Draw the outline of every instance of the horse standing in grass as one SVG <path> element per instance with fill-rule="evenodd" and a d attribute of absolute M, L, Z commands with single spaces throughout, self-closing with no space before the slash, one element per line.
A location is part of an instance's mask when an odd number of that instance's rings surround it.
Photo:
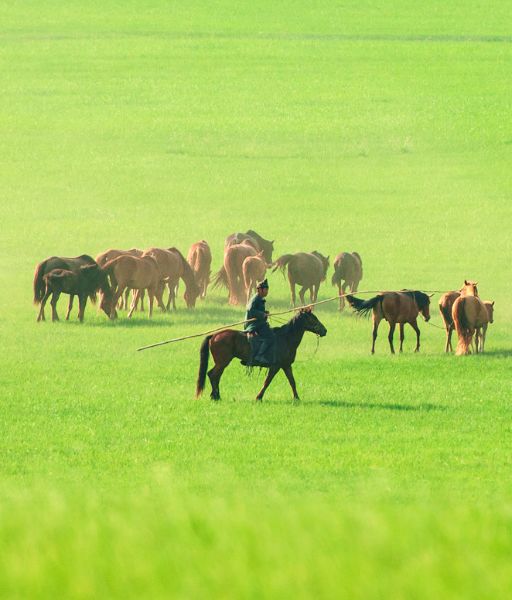
<path fill-rule="evenodd" d="M 261 251 L 258 255 L 245 258 L 242 267 L 243 277 L 245 286 L 247 302 L 248 303 L 252 295 L 256 290 L 257 283 L 265 279 L 267 265 L 262 253 Z"/>
<path fill-rule="evenodd" d="M 233 305 L 239 305 L 245 298 L 242 266 L 245 259 L 251 256 L 256 256 L 258 252 L 251 243 L 246 240 L 241 243 L 226 247 L 224 253 L 224 264 L 221 270 L 216 275 L 216 285 L 219 285 L 219 280 L 225 278 L 225 283 L 229 291 L 229 303 Z"/>
<path fill-rule="evenodd" d="M 325 280 L 327 271 L 329 264 L 329 256 L 325 257 L 317 251 L 309 253 L 300 252 L 295 254 L 287 254 L 283 255 L 276 260 L 274 264 L 273 272 L 279 269 L 285 274 L 286 268 L 288 271 L 288 277 L 291 293 L 291 302 L 294 307 L 296 303 L 295 285 L 300 285 L 299 297 L 302 305 L 305 304 L 304 294 L 308 289 L 310 293 L 310 302 L 312 303 L 317 301 L 320 283 Z"/>
<path fill-rule="evenodd" d="M 389 333 L 388 337 L 391 353 L 394 354 L 393 337 L 397 322 L 400 328 L 400 351 L 402 353 L 404 337 L 404 324 L 409 323 L 416 333 L 417 337 L 415 352 L 420 350 L 420 331 L 417 324 L 418 313 L 422 314 L 427 323 L 430 318 L 429 310 L 430 296 L 420 291 L 402 291 L 400 292 L 384 292 L 366 301 L 350 295 L 346 297 L 353 309 L 360 314 L 367 315 L 372 311 L 373 325 L 373 339 L 371 353 L 375 354 L 375 345 L 380 320 L 385 319 L 389 324 Z"/>
<path fill-rule="evenodd" d="M 478 296 L 477 283 L 466 280 L 460 295 L 454 302 L 452 308 L 452 318 L 458 337 L 458 342 L 456 352 L 457 355 L 465 355 L 469 354 L 473 336 L 476 332 L 475 341 L 475 352 L 479 353 L 479 346 L 480 330 L 489 323 L 489 314 L 487 308 Z"/>
<path fill-rule="evenodd" d="M 187 261 L 190 265 L 193 271 L 196 283 L 200 290 L 200 298 L 205 299 L 207 292 L 207 288 L 210 281 L 211 267 L 212 257 L 210 248 L 208 244 L 204 239 L 192 245 L 187 256 Z"/>
<path fill-rule="evenodd" d="M 134 256 L 140 258 L 144 252 L 141 249 L 133 248 L 128 250 L 110 249 L 97 255 L 96 258 L 96 262 L 102 267 L 111 260 L 120 256 Z M 128 299 L 131 290 L 127 289 L 121 299 L 119 309 L 128 310 Z M 144 292 L 142 292 L 140 298 L 140 310 L 144 312 Z"/>
<path fill-rule="evenodd" d="M 188 308 L 194 308 L 197 299 L 200 295 L 201 291 L 196 282 L 193 270 L 181 252 L 175 247 L 167 248 L 170 253 L 175 255 L 178 260 L 178 276 L 185 284 L 184 298 Z M 174 309 L 176 309 L 175 302 L 175 298 L 178 284 L 177 281 L 174 290 L 174 296 L 172 300 Z M 169 309 L 171 298 L 168 299 L 167 308 Z M 169 284 L 169 291 L 171 291 L 171 287 Z"/>
<path fill-rule="evenodd" d="M 53 256 L 46 259 L 36 265 L 33 282 L 34 298 L 33 300 L 35 305 L 40 304 L 46 290 L 46 285 L 43 279 L 44 275 L 55 269 L 63 269 L 78 272 L 82 266 L 97 264 L 91 256 L 85 254 L 75 257 L 61 257 Z M 70 313 L 73 305 L 74 295 L 70 294 L 68 309 L 65 320 L 69 320 Z M 44 320 L 44 309 L 40 315 L 42 320 Z"/>
<path fill-rule="evenodd" d="M 249 342 L 245 333 L 229 329 L 205 337 L 200 349 L 200 363 L 196 389 L 196 398 L 203 393 L 207 374 L 212 387 L 211 398 L 215 400 L 220 400 L 220 380 L 225 369 L 229 365 L 233 358 L 237 358 L 246 363 L 249 361 L 251 353 Z M 292 365 L 295 359 L 297 350 L 306 331 L 310 331 L 321 337 L 326 336 L 327 330 L 312 312 L 310 308 L 299 310 L 292 319 L 284 326 L 273 329 L 276 340 L 276 363 L 270 367 L 262 388 L 256 397 L 257 400 L 262 400 L 264 393 L 279 370 L 283 370 L 291 386 L 294 399 L 299 399 L 293 374 Z M 210 351 L 216 365 L 207 373 L 209 355 Z"/>
<path fill-rule="evenodd" d="M 157 262 L 152 256 L 144 256 L 140 258 L 132 256 L 123 255 L 107 262 L 103 267 L 110 277 L 114 290 L 112 311 L 111 318 L 115 318 L 115 306 L 125 290 L 128 289 L 136 290 L 127 318 L 131 318 L 140 295 L 143 290 L 147 290 L 149 298 L 149 316 L 152 317 L 154 299 L 156 298 L 159 307 L 165 312 L 165 307 L 162 301 L 161 295 L 163 287 L 161 284 L 161 277 Z"/>
<path fill-rule="evenodd" d="M 100 307 L 110 317 L 112 306 L 112 294 L 107 275 L 99 265 L 82 265 L 78 270 L 74 271 L 63 269 L 54 269 L 43 276 L 45 290 L 37 321 L 45 320 L 44 309 L 47 301 L 51 294 L 52 321 L 59 321 L 56 306 L 59 298 L 62 293 L 68 294 L 72 297 L 77 295 L 79 299 L 79 311 L 78 316 L 81 323 L 84 319 L 84 313 L 88 296 L 94 303 L 96 299 L 97 290 L 102 290 L 102 299 Z"/>
<path fill-rule="evenodd" d="M 445 352 L 447 353 L 453 350 L 451 340 L 452 334 L 454 329 L 454 325 L 452 315 L 452 307 L 456 299 L 460 297 L 460 291 L 450 291 L 445 293 L 440 297 L 439 304 L 439 309 L 445 326 L 446 334 Z"/>
<path fill-rule="evenodd" d="M 347 286 L 352 294 L 357 292 L 358 286 L 363 277 L 362 260 L 360 256 L 357 252 L 342 252 L 335 257 L 334 264 L 334 273 L 331 280 L 333 286 L 338 286 L 339 302 L 339 310 L 342 311 L 345 304 L 343 296 L 346 292 Z M 344 280 L 343 285 L 341 280 Z"/>

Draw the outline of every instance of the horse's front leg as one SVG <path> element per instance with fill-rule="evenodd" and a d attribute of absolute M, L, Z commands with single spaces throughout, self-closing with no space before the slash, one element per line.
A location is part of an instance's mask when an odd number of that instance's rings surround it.
<path fill-rule="evenodd" d="M 270 384 L 277 372 L 279 371 L 280 367 L 275 366 L 271 366 L 273 367 L 270 367 L 262 388 L 256 397 L 256 401 L 257 400 L 261 401 L 266 390 Z"/>
<path fill-rule="evenodd" d="M 289 278 L 291 294 L 291 302 L 293 307 L 297 306 L 296 305 L 296 296 L 295 283 L 291 280 L 293 279 Z"/>
<path fill-rule="evenodd" d="M 341 283 L 338 285 L 339 295 L 340 296 L 339 301 L 340 305 L 338 310 L 343 311 L 345 306 L 345 301 L 344 296 L 346 292 L 346 289 L 347 285 L 345 281 L 342 286 Z"/>
<path fill-rule="evenodd" d="M 54 291 L 52 295 L 51 305 L 52 309 L 52 321 L 59 321 L 59 318 L 57 313 L 56 306 L 58 300 L 61 292 L 56 292 Z"/>
<path fill-rule="evenodd" d="M 476 328 L 475 331 L 475 353 L 478 354 L 481 349 L 479 348 L 479 344 L 481 339 L 480 334 L 480 328 Z"/>
<path fill-rule="evenodd" d="M 84 319 L 84 314 L 87 301 L 87 295 L 81 296 L 83 295 L 79 295 L 79 314 L 78 312 L 79 321 L 82 323 Z"/>
<path fill-rule="evenodd" d="M 400 323 L 399 325 L 400 337 L 400 345 L 399 352 L 401 353 L 403 350 L 404 333 L 404 328 L 405 324 L 404 323 Z"/>
<path fill-rule="evenodd" d="M 285 367 L 282 367 L 292 389 L 294 400 L 298 400 L 300 399 L 297 392 L 296 385 L 291 365 L 289 365 Z"/>
<path fill-rule="evenodd" d="M 417 342 L 415 350 L 415 352 L 419 352 L 420 346 L 420 331 L 417 324 L 417 320 L 415 319 L 415 320 L 410 322 L 410 324 L 416 333 L 417 337 Z"/>
<path fill-rule="evenodd" d="M 37 320 L 37 322 L 41 321 L 45 321 L 45 318 L 44 311 L 46 303 L 49 297 L 52 293 L 51 290 L 47 289 L 43 298 L 41 301 L 40 309 L 39 314 Z"/>
<path fill-rule="evenodd" d="M 303 306 L 305 305 L 305 293 L 307 288 L 305 287 L 301 287 L 301 288 L 299 291 L 299 296 L 302 307 Z"/>
<path fill-rule="evenodd" d="M 127 316 L 129 318 L 131 318 L 136 307 L 139 297 L 140 293 L 140 289 L 135 289 L 137 290 L 132 290 L 133 292 L 132 300 L 130 309 Z"/>
<path fill-rule="evenodd" d="M 73 294 L 70 294 L 69 298 L 67 314 L 66 315 L 66 320 L 69 320 L 70 314 L 73 306 L 74 296 Z"/>
<path fill-rule="evenodd" d="M 396 325 L 396 323 L 392 322 L 390 322 L 388 338 L 389 343 L 391 352 L 393 354 L 395 353 L 393 343 L 393 338 Z"/>

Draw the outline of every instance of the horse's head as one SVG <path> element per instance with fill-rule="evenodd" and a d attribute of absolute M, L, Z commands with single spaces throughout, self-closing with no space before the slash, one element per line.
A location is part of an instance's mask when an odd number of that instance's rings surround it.
<path fill-rule="evenodd" d="M 418 307 L 419 311 L 423 316 L 427 323 L 430 319 L 430 314 L 429 310 L 430 304 L 430 298 L 435 294 L 427 294 L 420 291 L 414 291 L 414 298 Z"/>
<path fill-rule="evenodd" d="M 494 305 L 494 301 L 484 301 L 484 305 L 487 311 L 489 320 L 489 323 L 493 324 Z"/>
<path fill-rule="evenodd" d="M 184 295 L 185 300 L 188 308 L 194 308 L 197 299 L 200 294 L 200 289 L 195 283 L 187 285 Z"/>
<path fill-rule="evenodd" d="M 307 307 L 300 310 L 299 315 L 299 319 L 301 319 L 303 323 L 305 330 L 314 333 L 320 337 L 324 337 L 327 333 L 327 329 L 314 314 L 311 309 L 311 307 Z"/>
<path fill-rule="evenodd" d="M 461 296 L 478 296 L 477 282 L 467 280 L 464 281 L 464 285 L 460 290 Z"/>

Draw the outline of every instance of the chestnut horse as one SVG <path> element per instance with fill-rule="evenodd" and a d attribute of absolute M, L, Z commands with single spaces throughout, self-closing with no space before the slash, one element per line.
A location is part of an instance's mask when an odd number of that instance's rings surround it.
<path fill-rule="evenodd" d="M 447 353 L 453 350 L 451 340 L 452 334 L 454 329 L 454 325 L 452 315 L 452 310 L 453 304 L 458 297 L 460 297 L 460 291 L 450 291 L 445 293 L 440 297 L 439 304 L 439 309 L 445 326 L 446 334 L 445 352 Z"/>
<path fill-rule="evenodd" d="M 218 333 L 205 337 L 200 349 L 200 363 L 196 389 L 196 398 L 201 395 L 205 387 L 206 375 L 208 375 L 212 387 L 211 398 L 215 400 L 220 400 L 219 382 L 225 369 L 234 358 L 238 358 L 243 362 L 248 362 L 251 352 L 246 333 L 234 330 L 227 329 Z M 262 388 L 256 397 L 257 400 L 262 400 L 264 393 L 279 370 L 283 370 L 291 386 L 294 399 L 299 399 L 293 374 L 292 365 L 295 359 L 297 350 L 306 331 L 310 331 L 322 337 L 328 332 L 324 326 L 312 312 L 310 308 L 299 310 L 288 323 L 281 327 L 273 328 L 276 344 L 276 363 L 270 367 Z M 210 350 L 215 363 L 214 367 L 207 373 Z"/>
<path fill-rule="evenodd" d="M 206 297 L 207 289 L 210 280 L 212 256 L 210 248 L 208 244 L 204 239 L 192 245 L 187 256 L 187 261 L 190 265 L 193 271 L 196 283 L 200 290 L 200 298 L 203 299 Z"/>
<path fill-rule="evenodd" d="M 258 252 L 250 242 L 246 240 L 244 242 L 226 247 L 224 251 L 224 264 L 222 269 L 217 273 L 215 286 L 219 284 L 219 273 L 223 272 L 222 278 L 224 278 L 229 292 L 229 303 L 235 305 L 241 303 L 244 298 L 244 284 L 242 266 L 245 259 L 251 256 L 256 256 Z"/>
<path fill-rule="evenodd" d="M 57 302 L 61 293 L 69 294 L 71 298 L 76 294 L 79 299 L 79 311 L 78 316 L 81 323 L 84 319 L 84 313 L 88 296 L 94 303 L 96 299 L 97 290 L 102 290 L 102 299 L 100 307 L 110 317 L 112 305 L 112 294 L 107 275 L 99 265 L 82 265 L 78 271 L 74 271 L 63 269 L 54 269 L 44 275 L 45 293 L 42 299 L 38 320 L 45 320 L 44 309 L 49 296 L 51 295 L 52 321 L 59 321 L 56 306 Z"/>
<path fill-rule="evenodd" d="M 178 273 L 178 278 L 181 278 L 185 284 L 184 298 L 188 308 L 194 308 L 197 299 L 200 295 L 201 291 L 196 282 L 193 270 L 181 252 L 175 247 L 171 247 L 167 249 L 170 253 L 174 254 L 178 261 L 179 268 Z M 176 309 L 175 302 L 175 298 L 178 285 L 178 280 L 174 280 L 176 281 L 172 300 L 174 309 Z M 171 285 L 169 285 L 170 296 L 166 307 L 169 309 L 171 298 Z"/>
<path fill-rule="evenodd" d="M 134 256 L 140 258 L 144 254 L 142 250 L 135 248 L 127 250 L 110 249 L 97 255 L 95 260 L 102 267 L 109 261 L 123 255 Z M 131 290 L 127 289 L 121 298 L 119 308 L 127 311 L 128 305 L 128 299 Z M 141 293 L 140 300 L 140 307 L 141 311 L 144 311 L 144 292 Z"/>
<path fill-rule="evenodd" d="M 165 312 L 165 307 L 162 301 L 161 292 L 162 292 L 161 277 L 157 262 L 152 256 L 144 256 L 140 258 L 126 255 L 122 255 L 107 262 L 103 268 L 109 275 L 114 289 L 112 311 L 111 317 L 115 319 L 115 306 L 125 290 L 128 289 L 136 290 L 131 306 L 128 317 L 131 318 L 142 290 L 148 289 L 149 303 L 149 316 L 152 317 L 153 307 L 153 302 L 155 297 L 160 308 Z"/>
<path fill-rule="evenodd" d="M 479 345 L 480 329 L 489 324 L 489 314 L 487 308 L 478 296 L 477 283 L 466 280 L 459 297 L 455 299 L 452 308 L 452 318 L 458 337 L 458 342 L 456 352 L 457 355 L 466 355 L 470 353 L 470 348 L 473 336 L 476 332 L 475 341 L 475 352 L 479 353 Z"/>
<path fill-rule="evenodd" d="M 95 265 L 97 264 L 91 256 L 85 254 L 75 257 L 61 257 L 53 256 L 46 259 L 36 265 L 33 283 L 34 296 L 33 300 L 36 305 L 40 304 L 46 290 L 46 285 L 43 278 L 45 274 L 55 269 L 63 269 L 78 272 L 83 265 Z M 68 321 L 73 304 L 74 295 L 70 294 L 66 317 Z M 44 321 L 44 310 L 38 314 Z"/>
<path fill-rule="evenodd" d="M 257 283 L 263 280 L 266 274 L 267 265 L 262 252 L 261 252 L 255 256 L 250 256 L 244 259 L 242 266 L 243 277 L 246 291 L 247 303 L 248 303 L 254 290 L 255 294 Z"/>
<path fill-rule="evenodd" d="M 420 344 L 420 331 L 417 324 L 418 313 L 422 314 L 427 323 L 430 318 L 429 310 L 430 296 L 420 291 L 402 291 L 400 292 L 385 292 L 365 301 L 348 294 L 347 300 L 354 310 L 360 314 L 367 315 L 372 311 L 373 325 L 373 340 L 371 354 L 375 354 L 375 345 L 379 324 L 382 319 L 388 321 L 390 329 L 388 337 L 391 353 L 394 354 L 393 337 L 396 324 L 398 323 L 400 328 L 400 352 L 402 352 L 404 336 L 404 324 L 409 323 L 416 333 L 417 341 L 415 352 L 419 352 Z"/>
<path fill-rule="evenodd" d="M 352 294 L 357 292 L 358 286 L 363 276 L 362 261 L 360 255 L 356 252 L 342 252 L 335 257 L 334 264 L 334 273 L 331 280 L 332 285 L 338 287 L 339 301 L 339 310 L 342 311 L 345 304 L 343 296 L 346 292 L 347 286 Z M 342 285 L 342 280 L 344 280 Z"/>
<path fill-rule="evenodd" d="M 309 253 L 300 252 L 295 254 L 284 254 L 275 261 L 273 272 L 279 269 L 285 274 L 286 267 L 288 270 L 288 277 L 291 293 L 291 302 L 294 307 L 296 303 L 295 285 L 301 285 L 299 293 L 301 304 L 305 304 L 304 296 L 307 289 L 310 293 L 310 302 L 317 302 L 318 294 L 320 283 L 325 280 L 326 275 L 329 264 L 329 256 L 325 257 L 317 251 Z"/>
<path fill-rule="evenodd" d="M 479 349 L 478 347 L 476 351 L 484 352 L 484 349 L 488 324 L 492 324 L 494 320 L 494 301 L 483 301 L 483 302 L 488 314 L 488 322 L 483 324 L 481 328 L 477 328 L 476 339 L 480 341 Z"/>

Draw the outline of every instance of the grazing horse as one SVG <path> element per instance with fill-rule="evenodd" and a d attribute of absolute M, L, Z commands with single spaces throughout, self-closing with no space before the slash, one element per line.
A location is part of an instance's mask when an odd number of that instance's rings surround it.
<path fill-rule="evenodd" d="M 45 293 L 46 287 L 43 276 L 54 269 L 66 269 L 77 273 L 81 267 L 85 265 L 95 265 L 97 264 L 91 256 L 83 254 L 77 257 L 61 257 L 53 256 L 46 259 L 36 265 L 33 282 L 34 298 L 34 304 L 39 305 Z M 70 294 L 66 317 L 68 321 L 73 304 L 74 295 Z M 42 320 L 44 320 L 44 311 L 40 315 Z"/>
<path fill-rule="evenodd" d="M 347 286 L 352 294 L 356 292 L 363 275 L 361 256 L 356 252 L 351 253 L 347 252 L 342 252 L 335 257 L 334 264 L 334 273 L 331 280 L 333 286 L 338 286 L 339 302 L 339 310 L 342 311 L 345 304 L 343 296 L 346 292 Z M 344 280 L 342 285 L 342 280 Z"/>
<path fill-rule="evenodd" d="M 470 348 L 473 336 L 476 331 L 475 342 L 475 352 L 479 353 L 479 345 L 480 329 L 487 325 L 490 319 L 488 310 L 478 295 L 477 283 L 466 280 L 462 289 L 459 297 L 455 299 L 452 308 L 452 318 L 458 337 L 458 342 L 456 352 L 457 355 L 466 355 L 470 353 Z"/>
<path fill-rule="evenodd" d="M 420 291 L 402 291 L 400 292 L 384 292 L 366 301 L 347 294 L 347 300 L 354 310 L 360 314 L 367 315 L 372 311 L 373 325 L 373 340 L 371 354 L 375 354 L 375 345 L 379 324 L 383 318 L 388 322 L 390 327 L 388 337 L 391 353 L 394 354 L 393 337 L 396 324 L 400 325 L 400 352 L 402 352 L 404 336 L 404 324 L 409 323 L 416 333 L 417 341 L 415 352 L 419 352 L 420 344 L 420 331 L 417 324 L 417 317 L 420 312 L 428 323 L 430 318 L 429 309 L 431 295 L 426 294 Z"/>
<path fill-rule="evenodd" d="M 300 300 L 303 305 L 305 304 L 304 296 L 307 289 L 310 291 L 310 302 L 317 302 L 318 294 L 320 283 L 325 280 L 326 275 L 329 264 L 329 256 L 325 257 L 317 251 L 309 253 L 300 252 L 295 254 L 285 254 L 278 258 L 274 264 L 273 272 L 279 269 L 285 274 L 286 267 L 288 270 L 288 277 L 291 293 L 291 302 L 294 307 L 296 304 L 295 284 L 301 286 L 299 293 Z"/>
<path fill-rule="evenodd" d="M 153 307 L 153 302 L 155 297 L 160 308 L 165 312 L 165 307 L 162 301 L 161 292 L 162 292 L 161 277 L 157 262 L 152 256 L 144 256 L 140 258 L 132 256 L 123 255 L 108 261 L 103 267 L 110 277 L 114 289 L 112 311 L 111 317 L 115 319 L 115 306 L 125 290 L 128 289 L 136 290 L 128 316 L 130 319 L 134 311 L 136 304 L 142 291 L 147 289 L 149 298 L 149 316 L 152 317 Z"/>
<path fill-rule="evenodd" d="M 82 265 L 78 271 L 74 271 L 63 269 L 54 269 L 44 275 L 45 293 L 42 299 L 38 320 L 45 320 L 44 313 L 44 307 L 51 294 L 52 321 L 59 321 L 56 306 L 57 302 L 61 293 L 69 294 L 71 296 L 77 295 L 79 299 L 79 311 L 78 316 L 81 323 L 84 319 L 84 313 L 88 297 L 95 303 L 97 290 L 102 290 L 102 299 L 100 307 L 107 315 L 111 316 L 112 304 L 112 294 L 107 275 L 99 265 Z"/>
<path fill-rule="evenodd" d="M 96 258 L 96 262 L 103 267 L 108 262 L 113 259 L 123 255 L 134 256 L 140 258 L 144 254 L 142 250 L 135 248 L 127 250 L 110 249 L 97 255 Z M 127 289 L 121 298 L 119 308 L 127 311 L 128 305 L 128 299 L 131 290 Z M 141 293 L 140 300 L 140 310 L 144 312 L 144 292 Z"/>
<path fill-rule="evenodd" d="M 200 290 L 200 298 L 203 299 L 206 297 L 207 289 L 210 280 L 212 256 L 210 248 L 208 244 L 204 239 L 192 245 L 187 256 L 187 261 L 190 265 L 193 271 L 196 283 Z"/>
<path fill-rule="evenodd" d="M 248 304 L 253 292 L 256 290 L 257 283 L 263 280 L 266 274 L 267 264 L 261 252 L 255 256 L 250 256 L 245 259 L 242 265 L 242 269 L 247 299 Z"/>
<path fill-rule="evenodd" d="M 251 352 L 249 342 L 245 333 L 228 329 L 215 334 L 205 337 L 200 350 L 200 363 L 196 389 L 196 397 L 200 396 L 204 389 L 207 373 L 212 386 L 211 399 L 220 400 L 219 384 L 222 374 L 233 358 L 237 358 L 245 362 L 249 360 Z M 306 331 L 310 331 L 322 337 L 328 332 L 324 326 L 310 310 L 306 308 L 301 310 L 284 326 L 273 329 L 276 341 L 276 363 L 270 367 L 262 388 L 256 397 L 257 400 L 262 400 L 264 393 L 279 370 L 283 369 L 292 389 L 294 399 L 299 399 L 292 370 L 292 365 L 295 359 L 297 350 Z M 210 350 L 215 363 L 214 367 L 207 372 Z"/>
<path fill-rule="evenodd" d="M 200 289 L 196 282 L 193 270 L 181 252 L 175 247 L 171 247 L 167 250 L 176 256 L 179 267 L 178 278 L 181 278 L 185 284 L 184 298 L 188 308 L 194 308 L 197 299 L 200 295 Z M 174 289 L 174 295 L 172 300 L 174 309 L 176 309 L 175 302 L 175 298 L 178 282 L 177 280 Z M 171 298 L 169 298 L 167 308 L 169 308 Z M 171 293 L 171 287 L 169 284 L 169 290 Z"/>

